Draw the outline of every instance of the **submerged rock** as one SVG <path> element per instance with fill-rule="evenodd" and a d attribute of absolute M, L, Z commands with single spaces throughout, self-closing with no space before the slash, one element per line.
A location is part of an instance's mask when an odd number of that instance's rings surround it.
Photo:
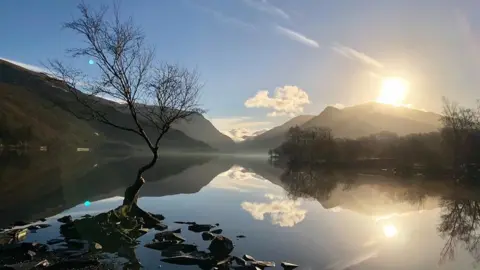
<path fill-rule="evenodd" d="M 224 231 L 221 229 L 217 229 L 209 231 L 214 234 L 220 234 Z"/>
<path fill-rule="evenodd" d="M 214 257 L 221 258 L 222 258 L 228 255 L 233 251 L 234 247 L 233 242 L 229 239 L 227 237 L 221 236 L 216 236 L 212 241 L 209 246 L 208 248 Z"/>
<path fill-rule="evenodd" d="M 240 238 L 246 238 L 246 236 L 244 235 L 238 235 L 235 237 Z"/>
<path fill-rule="evenodd" d="M 286 262 L 282 262 L 281 265 L 284 269 L 285 270 L 290 270 L 294 269 L 298 267 L 298 265 L 292 263 Z"/>
<path fill-rule="evenodd" d="M 214 239 L 215 237 L 216 236 L 209 232 L 203 232 L 202 235 L 202 239 L 206 241 L 209 241 Z"/>
<path fill-rule="evenodd" d="M 69 223 L 73 222 L 73 219 L 71 215 L 67 215 L 67 216 L 62 217 L 56 220 L 59 222 L 62 223 Z"/>
<path fill-rule="evenodd" d="M 168 248 L 173 245 L 178 244 L 178 242 L 176 241 L 163 241 L 161 242 L 154 242 L 145 244 L 145 247 L 158 250 L 164 250 Z"/>
<path fill-rule="evenodd" d="M 195 222 L 190 222 L 180 221 L 176 221 L 173 223 L 180 224 L 194 225 L 197 223 Z"/>
<path fill-rule="evenodd" d="M 62 261 L 51 266 L 47 268 L 50 269 L 57 269 L 61 270 L 66 269 L 79 269 L 98 266 L 101 263 L 97 260 L 92 259 L 84 260 L 80 259 L 76 259 L 74 260 L 70 260 Z"/>
<path fill-rule="evenodd" d="M 215 227 L 215 226 L 208 224 L 193 224 L 188 227 L 188 230 L 192 231 L 197 233 L 202 232 L 210 231 L 211 229 Z"/>
<path fill-rule="evenodd" d="M 208 259 L 204 258 L 190 255 L 184 254 L 186 255 L 182 255 L 174 257 L 163 258 L 161 261 L 168 263 L 180 265 L 196 265 L 203 264 L 207 262 L 207 260 Z"/>
<path fill-rule="evenodd" d="M 53 245 L 64 242 L 64 240 L 62 239 L 51 239 L 47 241 L 48 246 L 49 245 Z"/>
<path fill-rule="evenodd" d="M 37 226 L 43 229 L 44 228 L 51 227 L 51 225 L 49 224 L 38 224 L 35 226 Z"/>

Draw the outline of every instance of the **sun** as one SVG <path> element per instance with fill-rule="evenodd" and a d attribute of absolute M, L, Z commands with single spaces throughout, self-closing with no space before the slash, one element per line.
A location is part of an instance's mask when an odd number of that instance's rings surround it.
<path fill-rule="evenodd" d="M 379 96 L 377 98 L 377 102 L 387 104 L 398 106 L 402 105 L 405 98 L 408 90 L 409 84 L 405 79 L 397 77 L 387 77 L 382 80 L 381 89 Z"/>
<path fill-rule="evenodd" d="M 391 238 L 397 235 L 398 232 L 396 227 L 392 225 L 387 225 L 383 227 L 383 230 L 384 234 L 387 238 Z"/>

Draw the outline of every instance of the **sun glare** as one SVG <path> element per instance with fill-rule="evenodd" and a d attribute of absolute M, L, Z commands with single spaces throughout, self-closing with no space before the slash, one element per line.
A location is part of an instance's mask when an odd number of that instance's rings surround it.
<path fill-rule="evenodd" d="M 395 226 L 391 225 L 387 225 L 383 227 L 383 231 L 385 236 L 389 238 L 391 238 L 397 235 L 398 232 Z"/>
<path fill-rule="evenodd" d="M 387 77 L 382 80 L 381 90 L 379 95 L 377 98 L 377 102 L 387 104 L 398 106 L 402 105 L 407 93 L 408 87 L 409 85 L 407 81 L 401 78 L 397 77 Z"/>

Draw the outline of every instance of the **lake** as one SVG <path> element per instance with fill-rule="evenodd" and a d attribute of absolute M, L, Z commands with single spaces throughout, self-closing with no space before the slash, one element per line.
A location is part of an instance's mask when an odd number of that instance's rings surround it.
<path fill-rule="evenodd" d="M 202 240 L 201 234 L 188 231 L 186 225 L 176 224 L 175 221 L 191 221 L 208 224 L 219 223 L 224 235 L 233 240 L 235 248 L 232 254 L 239 256 L 248 254 L 260 260 L 275 261 L 279 270 L 282 260 L 298 264 L 300 269 L 329 269 L 333 270 L 358 269 L 476 269 L 480 256 L 480 204 L 467 192 L 461 193 L 448 188 L 428 189 L 430 184 L 418 179 L 399 179 L 382 170 L 377 174 L 370 172 L 330 172 L 308 171 L 294 172 L 274 167 L 262 158 L 187 156 L 161 157 L 158 165 L 144 176 L 147 181 L 142 190 L 139 206 L 152 213 L 163 214 L 169 229 L 182 228 L 182 236 L 202 250 L 206 249 L 210 243 Z M 104 212 L 121 205 L 124 190 L 134 179 L 135 169 L 147 159 L 126 157 L 96 157 L 90 153 L 61 157 L 44 153 L 0 158 L 0 180 L 2 187 L 0 202 L 1 226 L 6 226 L 16 220 L 33 220 L 45 217 L 52 226 L 29 234 L 26 240 L 43 242 L 60 236 L 58 218 L 67 214 L 76 217 Z M 144 244 L 151 241 L 156 233 L 152 230 L 140 238 L 141 243 L 135 250 L 134 255 L 146 269 L 198 269 L 194 267 L 181 267 L 161 262 L 160 251 L 144 248 Z"/>

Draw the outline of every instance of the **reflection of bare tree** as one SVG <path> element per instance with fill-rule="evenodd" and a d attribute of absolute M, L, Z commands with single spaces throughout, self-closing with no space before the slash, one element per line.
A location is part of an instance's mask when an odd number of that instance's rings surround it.
<path fill-rule="evenodd" d="M 285 185 L 284 187 L 292 199 L 303 198 L 311 198 L 319 200 L 327 200 L 330 196 L 331 192 L 336 188 L 339 181 L 334 174 L 327 171 L 309 168 L 305 168 L 301 170 L 288 169 L 281 175 L 281 180 Z"/>
<path fill-rule="evenodd" d="M 455 256 L 455 251 L 459 242 L 474 258 L 476 262 L 480 262 L 480 234 L 479 230 L 480 226 L 480 202 L 471 200 L 442 200 L 441 205 L 442 209 L 441 222 L 437 228 L 442 238 L 446 239 L 445 246 L 441 252 L 440 263 L 444 262 L 448 259 L 453 260 Z"/>

